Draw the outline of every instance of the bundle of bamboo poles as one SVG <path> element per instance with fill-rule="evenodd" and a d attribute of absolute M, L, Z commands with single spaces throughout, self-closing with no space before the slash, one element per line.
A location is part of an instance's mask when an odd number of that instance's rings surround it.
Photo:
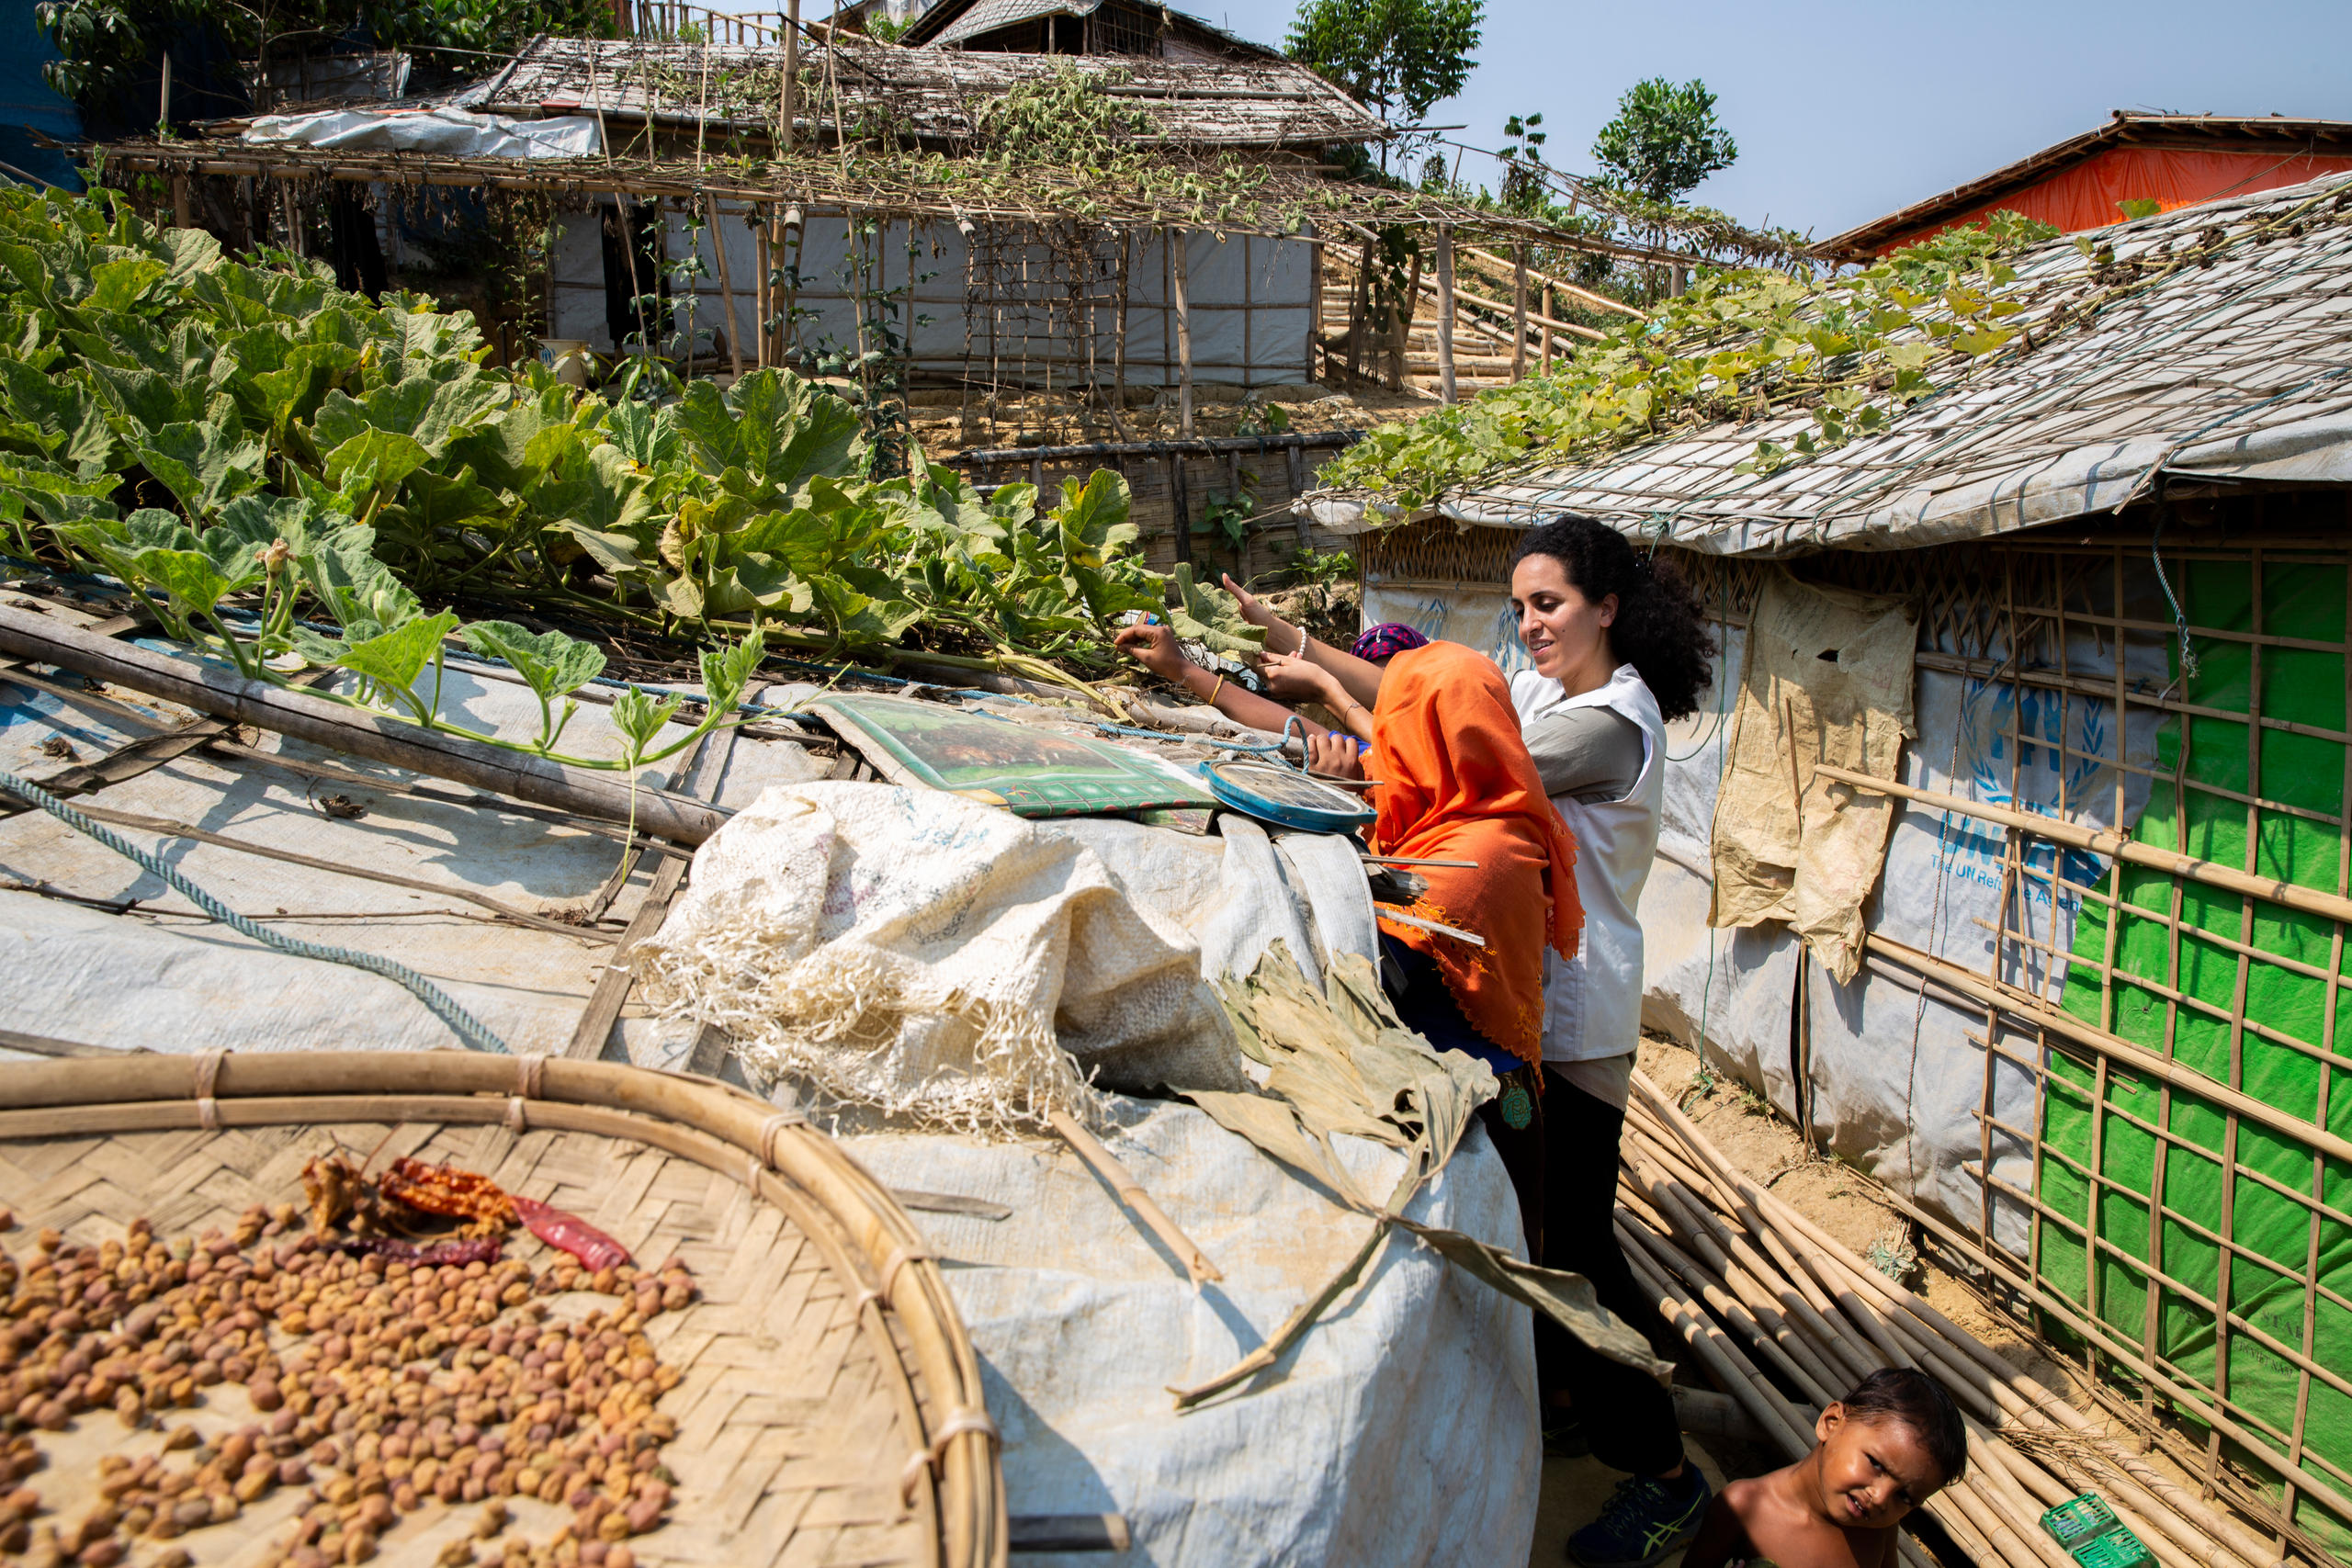
<path fill-rule="evenodd" d="M 1735 1168 L 1645 1075 L 1635 1073 L 1620 1171 L 1618 1230 L 1634 1274 L 1713 1379 L 1745 1406 L 1770 1439 L 1792 1460 L 1810 1451 L 1818 1411 L 1871 1371 L 1894 1364 L 1932 1374 L 1951 1392 L 1966 1419 L 1970 1464 L 1962 1480 L 1931 1498 L 1926 1509 L 1978 1564 L 2009 1563 L 2075 1568 L 2038 1521 L 2048 1507 L 2096 1489 L 2165 1568 L 2272 1568 L 2286 1561 L 2279 1546 L 2160 1472 L 2128 1444 L 2112 1438 L 2070 1404 L 2006 1361 L 1926 1302 L 1877 1272 L 1800 1213 Z M 1902 1542 L 1905 1562 L 1924 1567 L 1928 1556 L 1907 1536 Z"/>

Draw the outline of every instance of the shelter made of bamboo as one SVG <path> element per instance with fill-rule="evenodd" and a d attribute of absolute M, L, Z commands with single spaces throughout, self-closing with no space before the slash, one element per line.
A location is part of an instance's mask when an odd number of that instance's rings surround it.
<path fill-rule="evenodd" d="M 1408 189 L 1335 178 L 1334 151 L 1389 134 L 1370 112 L 1305 67 L 1253 47 L 1069 57 L 966 47 L 898 48 L 843 32 L 822 42 L 787 32 L 780 44 L 537 38 L 489 74 L 436 97 L 315 108 L 214 124 L 205 138 L 119 142 L 104 155 L 177 220 L 331 258 L 347 287 L 379 286 L 406 260 L 472 272 L 514 324 L 501 346 L 514 355 L 533 337 L 608 356 L 650 350 L 706 374 L 780 363 L 912 387 L 1076 394 L 1115 434 L 1129 403 L 1169 395 L 1191 411 L 1193 386 L 1259 389 L 1318 382 L 1344 371 L 1444 396 L 1544 363 L 1554 337 L 1543 282 L 1525 276 L 1524 246 L 1602 244 L 1528 219 Z M 1071 84 L 1102 134 L 1064 156 L 1001 123 L 1008 103 Z M 1430 259 L 1374 290 L 1364 263 L 1400 228 Z M 1473 246 L 1498 269 L 1477 299 L 1456 299 L 1455 255 L 1471 285 Z"/>
<path fill-rule="evenodd" d="M 1317 525 L 1360 528 L 1367 621 L 1404 620 L 1524 667 L 1505 583 L 1520 531 L 1566 510 L 1601 516 L 1686 571 L 1722 644 L 1702 711 L 1669 729 L 1665 834 L 1645 897 L 1645 1017 L 1762 1094 L 1824 1151 L 1869 1173 L 1933 1247 L 2075 1365 L 2111 1414 L 2253 1520 L 2280 1556 L 2341 1562 L 2352 1536 L 2352 1113 L 2345 940 L 2352 910 L 2352 180 L 2338 175 L 2104 230 L 2091 255 L 2059 238 L 2014 257 L 2019 343 L 1940 381 L 1881 431 L 1780 468 L 1747 463 L 1761 439 L 1792 445 L 1811 421 L 1803 411 L 1702 428 L 1580 465 L 1524 470 L 1466 487 L 1393 527 L 1348 497 L 1309 499 Z M 1742 856 L 1806 870 L 1862 817 L 1879 835 L 1851 962 L 1785 919 L 1729 920 Z M 1877 707 L 1854 703 L 1838 638 L 1796 629 L 1795 604 L 1842 629 L 1900 616 L 1897 693 Z M 1785 794 L 1780 842 L 1759 840 L 1753 795 Z M 1836 753 L 1875 721 L 1878 741 Z"/>

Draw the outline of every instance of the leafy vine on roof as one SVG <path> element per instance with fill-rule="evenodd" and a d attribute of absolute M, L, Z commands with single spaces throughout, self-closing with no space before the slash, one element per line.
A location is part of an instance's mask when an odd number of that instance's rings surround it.
<path fill-rule="evenodd" d="M 1645 321 L 1629 321 L 1547 378 L 1532 378 L 1419 420 L 1379 427 L 1321 470 L 1326 485 L 1367 493 L 1408 511 L 1430 505 L 1449 490 L 1545 465 L 1592 460 L 1621 448 L 1720 422 L 1754 420 L 1792 407 L 1809 411 L 1813 426 L 1786 446 L 1762 440 L 1739 469 L 1765 473 L 1884 427 L 1894 414 L 1933 389 L 1932 371 L 1995 353 L 2018 337 L 2023 303 L 2005 291 L 2018 276 L 2009 258 L 2058 231 L 2004 211 L 1979 227 L 1955 229 L 1848 276 L 1751 269 L 1707 273 Z"/>

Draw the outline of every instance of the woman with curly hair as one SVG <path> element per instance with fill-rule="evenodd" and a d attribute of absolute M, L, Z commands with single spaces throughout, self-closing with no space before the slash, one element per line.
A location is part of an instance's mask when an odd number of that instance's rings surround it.
<path fill-rule="evenodd" d="M 1665 722 L 1692 714 L 1712 681 L 1714 645 L 1682 580 L 1596 518 L 1565 514 L 1530 532 L 1516 549 L 1510 591 L 1532 667 L 1511 676 L 1510 694 L 1544 788 L 1578 845 L 1577 877 L 1586 926 L 1574 956 L 1552 956 L 1545 980 L 1545 1231 L 1540 1261 L 1587 1276 L 1604 1305 L 1634 1324 L 1653 1320 L 1656 1306 L 1638 1291 L 1611 1228 L 1620 1142 L 1640 1026 L 1644 952 L 1637 906 L 1657 851 L 1665 782 Z M 1672 1403 L 1664 1388 L 1539 1321 L 1536 1345 L 1550 1451 L 1591 1454 L 1629 1473 L 1598 1519 L 1571 1535 L 1569 1552 L 1588 1568 L 1632 1568 L 1655 1562 L 1695 1536 L 1711 1502 L 1708 1483 L 1683 1452 Z"/>

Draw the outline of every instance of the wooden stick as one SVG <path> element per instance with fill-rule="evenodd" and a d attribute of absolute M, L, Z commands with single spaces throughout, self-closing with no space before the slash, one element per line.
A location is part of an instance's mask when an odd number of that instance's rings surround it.
<path fill-rule="evenodd" d="M 740 327 L 736 311 L 736 301 L 723 230 L 720 225 L 716 197 L 706 192 L 704 197 L 707 230 L 712 237 L 726 314 L 731 373 L 739 379 L 743 374 Z"/>
<path fill-rule="evenodd" d="M 2297 1118 L 2181 1063 L 2085 1023 L 2028 992 L 1871 932 L 1865 947 L 1928 978 L 1943 984 L 1979 1004 L 1989 1003 L 2033 1025 L 2086 1045 L 2098 1055 L 2210 1100 L 2288 1138 L 2340 1160 L 2352 1160 L 2352 1140 Z"/>
<path fill-rule="evenodd" d="M 1368 864 L 1474 869 L 1479 864 L 1476 861 L 1370 855 L 1360 855 L 1360 860 Z"/>
<path fill-rule="evenodd" d="M 1194 430 L 1192 335 L 1188 290 L 1188 236 L 1182 231 L 1163 231 L 1170 265 L 1171 299 L 1178 349 L 1180 436 L 1187 441 L 1193 438 Z M 1188 523 L 1179 518 L 1180 559 L 1188 557 Z"/>
<path fill-rule="evenodd" d="M 1182 1233 L 1105 1145 L 1065 1111 L 1051 1111 L 1048 1122 L 1080 1156 L 1181 1260 L 1195 1286 L 1224 1278 L 1204 1252 Z"/>
<path fill-rule="evenodd" d="M 1596 341 L 1605 341 L 1606 334 L 1596 330 L 1542 316 L 1531 314 L 1528 320 L 1545 327 Z M 1502 301 L 1487 298 L 1457 286 L 1456 299 L 1499 311 L 1512 309 Z M 1435 295 L 1434 284 L 1422 284 L 1422 293 Z M 1490 329 L 1498 338 L 1502 334 L 1500 329 Z"/>
<path fill-rule="evenodd" d="M 336 750 L 607 821 L 627 823 L 632 815 L 631 791 L 626 778 L 563 765 L 536 755 L 510 750 L 250 680 L 199 663 L 121 643 L 33 613 L 0 604 L 0 653 L 52 665 L 233 721 L 281 733 Z M 697 845 L 722 826 L 729 814 L 700 802 L 639 784 L 634 792 L 634 818 L 639 831 L 675 842 Z"/>
<path fill-rule="evenodd" d="M 1459 400 L 1454 359 L 1454 265 L 1453 243 L 1450 226 L 1440 225 L 1436 232 L 1438 313 L 1436 322 L 1436 342 L 1442 403 L 1451 407 Z"/>
<path fill-rule="evenodd" d="M 1524 378 L 1526 367 L 1526 336 L 1528 325 L 1528 274 L 1525 245 L 1521 245 L 1514 248 L 1513 276 L 1513 329 L 1511 378 L 1515 382 Z"/>
<path fill-rule="evenodd" d="M 1649 313 L 1631 305 L 1531 269 L 1529 276 L 1551 288 L 1555 288 L 1597 309 L 1626 314 L 1641 320 L 1649 320 Z M 1509 265 L 1499 256 L 1475 247 L 1464 246 L 1466 254 L 1498 265 Z"/>
<path fill-rule="evenodd" d="M 800 20 L 799 17 L 800 0 L 789 0 L 784 40 L 780 107 L 779 145 L 787 154 L 794 149 L 797 107 L 796 102 L 799 49 Z"/>
<path fill-rule="evenodd" d="M 1256 1348 L 1223 1372 L 1200 1384 L 1187 1388 L 1167 1387 L 1180 1411 L 1192 1407 L 1272 1366 L 1319 1318 L 1324 1310 L 1354 1282 L 1392 1229 L 1385 1218 L 1374 1221 L 1369 1235 L 1357 1251 L 1316 1293 L 1306 1300 Z"/>
<path fill-rule="evenodd" d="M 1375 901 L 1375 911 L 1378 919 L 1446 936 L 1476 948 L 1484 949 L 1487 944 L 1482 937 L 1460 929 L 1401 912 L 1388 905 Z"/>
<path fill-rule="evenodd" d="M 2088 829 L 2056 818 L 2024 812 L 1921 789 L 1824 763 L 1815 769 L 1817 774 L 1860 788 L 2009 827 L 2080 849 L 2165 872 L 2169 874 L 2338 921 L 2352 922 L 2352 898 L 2256 875 L 2215 863 L 2154 848 L 2111 830 Z"/>
<path fill-rule="evenodd" d="M 1543 290 L 1541 313 L 1543 317 L 1539 374 L 1549 376 L 1554 352 L 1554 324 L 1549 319 L 1555 311 L 1552 299 L 1552 288 L 1547 282 Z"/>

